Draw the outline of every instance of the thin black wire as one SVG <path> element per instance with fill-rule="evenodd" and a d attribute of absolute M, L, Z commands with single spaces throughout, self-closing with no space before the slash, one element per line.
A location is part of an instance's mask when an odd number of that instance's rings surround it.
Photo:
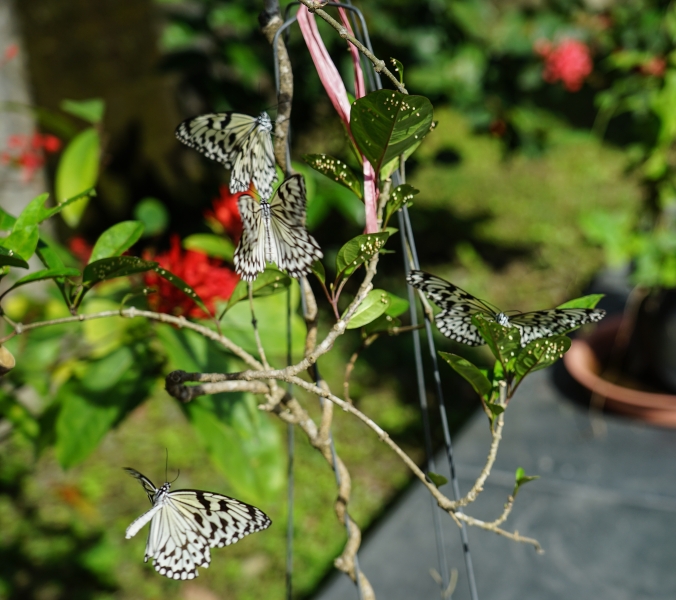
<path fill-rule="evenodd" d="M 288 496 L 287 533 L 286 576 L 286 596 L 287 600 L 292 600 L 293 584 L 293 546 L 294 524 L 294 425 L 288 422 L 287 427 L 287 451 L 288 456 L 287 475 Z M 287 287 L 287 366 L 292 365 L 292 337 L 291 318 L 292 314 L 291 307 L 291 288 Z M 290 394 L 292 389 L 292 384 L 289 383 L 287 388 Z"/>

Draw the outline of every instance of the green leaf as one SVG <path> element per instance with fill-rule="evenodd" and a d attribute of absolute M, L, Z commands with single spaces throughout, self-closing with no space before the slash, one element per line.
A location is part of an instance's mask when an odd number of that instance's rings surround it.
<path fill-rule="evenodd" d="M 77 269 L 64 267 L 59 269 L 47 269 L 34 272 L 18 280 L 9 288 L 0 294 L 0 298 L 4 297 L 9 292 L 21 286 L 37 281 L 48 279 L 62 279 L 66 277 L 79 277 L 81 272 Z"/>
<path fill-rule="evenodd" d="M 352 191 L 359 199 L 363 199 L 361 182 L 354 174 L 347 164 L 340 160 L 327 154 L 307 154 L 303 156 L 304 161 L 315 170 L 342 185 Z"/>
<path fill-rule="evenodd" d="M 537 339 L 532 341 L 524 347 L 518 355 L 514 365 L 514 371 L 516 375 L 514 382 L 515 386 L 529 373 L 549 366 L 558 360 L 570 348 L 571 342 L 570 338 L 564 335 L 550 337 Z"/>
<path fill-rule="evenodd" d="M 487 400 L 490 398 L 492 391 L 492 385 L 489 379 L 473 364 L 467 360 L 457 355 L 441 351 L 437 353 L 461 376 L 472 386 L 479 396 Z"/>
<path fill-rule="evenodd" d="M 9 266 L 13 266 L 28 269 L 29 267 L 28 263 L 22 258 L 12 250 L 10 250 L 0 245 L 0 267 Z"/>
<path fill-rule="evenodd" d="M 11 230 L 13 226 L 16 221 L 16 218 L 8 213 L 0 207 L 0 231 L 7 231 Z"/>
<path fill-rule="evenodd" d="M 62 385 L 56 396 L 56 402 L 61 404 L 56 423 L 56 456 L 62 468 L 70 468 L 84 461 L 96 448 L 107 432 L 118 423 L 130 411 L 147 398 L 155 384 L 155 366 L 143 355 L 138 355 L 125 345 L 99 360 L 88 363 L 80 381 L 71 380 Z"/>
<path fill-rule="evenodd" d="M 521 486 L 529 482 L 534 480 L 539 479 L 539 476 L 526 476 L 523 468 L 519 467 L 516 471 L 515 476 L 515 486 L 512 495 L 513 498 L 515 498 Z"/>
<path fill-rule="evenodd" d="M 310 266 L 311 270 L 320 282 L 325 283 L 325 270 L 323 265 L 321 261 L 317 260 Z"/>
<path fill-rule="evenodd" d="M 595 308 L 599 301 L 603 298 L 605 294 L 593 294 L 574 299 L 569 301 L 557 307 L 558 308 L 588 308 L 592 309 Z"/>
<path fill-rule="evenodd" d="M 13 225 L 11 233 L 5 238 L 0 241 L 0 245 L 26 260 L 30 259 L 35 252 L 38 243 L 39 235 L 38 227 L 43 210 L 43 206 L 48 197 L 48 194 L 41 194 L 35 198 L 28 204 L 17 218 Z"/>
<path fill-rule="evenodd" d="M 422 140 L 431 128 L 433 117 L 433 109 L 429 100 L 421 96 L 406 95 L 390 90 L 380 90 L 371 93 L 356 101 L 352 107 L 350 119 L 350 129 L 359 148 L 378 174 L 381 167 L 402 154 Z"/>
<path fill-rule="evenodd" d="M 94 128 L 90 128 L 81 132 L 68 144 L 61 157 L 56 174 L 55 188 L 57 201 L 61 203 L 95 186 L 98 178 L 100 155 L 100 141 L 98 131 Z M 63 219 L 71 227 L 75 227 L 79 222 L 88 202 L 88 198 L 84 197 L 79 200 L 65 207 L 62 212 Z"/>
<path fill-rule="evenodd" d="M 365 234 L 359 235 L 349 241 L 339 250 L 336 260 L 336 270 L 338 274 L 337 279 L 353 273 L 360 266 L 382 249 L 391 233 L 386 231 L 370 234 Z"/>
<path fill-rule="evenodd" d="M 346 329 L 355 329 L 363 326 L 373 321 L 385 313 L 390 303 L 389 293 L 384 290 L 374 289 L 369 292 L 363 301 L 359 306 L 350 320 L 347 325 Z"/>
<path fill-rule="evenodd" d="M 419 194 L 419 190 L 407 184 L 401 184 L 393 190 L 385 208 L 385 214 L 384 223 L 387 224 L 389 220 L 398 210 L 404 206 L 411 207 L 414 195 Z"/>
<path fill-rule="evenodd" d="M 426 475 L 429 480 L 438 488 L 448 483 L 448 479 L 442 475 L 429 471 Z"/>
<path fill-rule="evenodd" d="M 182 242 L 183 247 L 189 250 L 198 251 L 210 256 L 222 259 L 231 263 L 234 256 L 235 246 L 230 240 L 214 234 L 203 233 L 201 234 L 194 234 L 185 238 Z"/>
<path fill-rule="evenodd" d="M 148 197 L 141 200 L 134 208 L 134 215 L 135 219 L 143 223 L 145 228 L 144 233 L 144 237 L 156 236 L 164 232 L 169 222 L 169 215 L 167 209 L 161 201 L 152 197 Z"/>
<path fill-rule="evenodd" d="M 485 315 L 479 313 L 472 316 L 472 323 L 476 326 L 497 360 L 502 364 L 506 371 L 510 371 L 514 360 L 521 349 L 520 342 L 520 331 L 515 327 L 505 327 L 499 324 L 493 319 Z"/>
<path fill-rule="evenodd" d="M 92 263 L 101 259 L 120 256 L 124 252 L 134 245 L 142 235 L 143 231 L 143 224 L 137 221 L 124 221 L 114 225 L 105 231 L 100 235 L 93 248 L 89 263 Z"/>
<path fill-rule="evenodd" d="M 386 310 L 386 312 L 373 321 L 364 326 L 364 332 L 367 336 L 377 332 L 380 333 L 391 332 L 393 329 L 401 326 L 401 320 L 392 316 L 388 315 Z"/>
<path fill-rule="evenodd" d="M 231 484 L 237 495 L 257 504 L 265 504 L 275 500 L 283 489 L 285 482 L 285 460 L 279 433 L 267 414 L 258 411 L 256 399 L 252 395 L 229 393 L 197 398 L 186 406 L 186 411 L 191 422 L 206 448 L 212 461 Z"/>
<path fill-rule="evenodd" d="M 102 121 L 105 108 L 105 103 L 103 99 L 99 98 L 77 101 L 76 100 L 64 99 L 59 106 L 61 110 L 84 120 L 92 124 L 96 124 Z"/>
<path fill-rule="evenodd" d="M 497 403 L 485 402 L 485 406 L 488 408 L 492 415 L 492 420 L 501 414 L 505 411 L 505 407 Z"/>
<path fill-rule="evenodd" d="M 254 298 L 275 294 L 289 287 L 293 280 L 286 274 L 276 269 L 269 267 L 252 282 L 252 294 Z M 232 293 L 225 310 L 227 311 L 240 301 L 248 298 L 248 281 L 240 280 Z"/>

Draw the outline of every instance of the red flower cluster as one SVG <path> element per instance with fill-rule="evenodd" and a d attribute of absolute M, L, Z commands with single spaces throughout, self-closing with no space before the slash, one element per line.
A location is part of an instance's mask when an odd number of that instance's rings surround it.
<path fill-rule="evenodd" d="M 88 264 L 94 247 L 86 241 L 84 237 L 80 236 L 73 236 L 68 243 L 68 247 L 71 253 L 84 265 Z"/>
<path fill-rule="evenodd" d="M 44 164 L 44 152 L 51 153 L 57 152 L 61 147 L 61 141 L 53 135 L 36 133 L 31 136 L 15 134 L 10 136 L 7 141 L 7 150 L 0 153 L 0 163 L 13 165 L 22 169 L 22 179 L 25 183 L 30 180 L 38 169 Z"/>
<path fill-rule="evenodd" d="M 540 41 L 535 44 L 534 51 L 544 58 L 545 66 L 543 78 L 546 82 L 551 83 L 561 80 L 568 91 L 573 92 L 579 91 L 585 79 L 594 70 L 589 47 L 579 40 L 567 39 L 555 46 L 547 41 Z"/>
<path fill-rule="evenodd" d="M 215 312 L 215 299 L 228 300 L 240 278 L 233 270 L 223 266 L 220 260 L 212 258 L 200 252 L 182 249 L 178 235 L 172 235 L 169 251 L 154 256 L 144 255 L 145 260 L 154 260 L 163 268 L 177 276 L 191 286 L 211 312 Z M 200 318 L 208 317 L 191 298 L 154 272 L 150 271 L 144 274 L 145 284 L 156 288 L 159 292 L 148 297 L 150 307 L 153 311 Z"/>
<path fill-rule="evenodd" d="M 231 194 L 228 185 L 222 185 L 220 188 L 220 195 L 217 199 L 213 200 L 213 211 L 205 211 L 204 216 L 219 223 L 231 239 L 237 244 L 241 236 L 242 230 L 242 223 L 237 204 L 238 200 L 241 195 L 250 193 L 250 191 Z"/>

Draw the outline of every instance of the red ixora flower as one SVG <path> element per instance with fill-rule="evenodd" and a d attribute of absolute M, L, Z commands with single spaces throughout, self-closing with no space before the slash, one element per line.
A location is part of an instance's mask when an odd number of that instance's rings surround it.
<path fill-rule="evenodd" d="M 7 150 L 0 153 L 0 163 L 5 164 L 10 164 L 21 169 L 22 173 L 22 180 L 25 182 L 30 181 L 37 170 L 41 168 L 44 163 L 44 152 L 51 153 L 57 152 L 61 147 L 61 141 L 55 135 L 35 133 L 32 135 L 25 135 L 15 134 L 8 137 L 6 146 Z"/>
<path fill-rule="evenodd" d="M 593 70 L 593 64 L 589 47 L 579 40 L 567 39 L 556 45 L 544 40 L 536 42 L 533 50 L 544 59 L 545 67 L 543 78 L 546 82 L 551 83 L 561 80 L 566 89 L 572 93 L 580 90 L 584 81 Z"/>
<path fill-rule="evenodd" d="M 220 190 L 220 196 L 212 201 L 213 211 L 209 210 L 205 211 L 204 215 L 207 219 L 216 221 L 220 224 L 231 239 L 237 244 L 241 236 L 243 226 L 239 212 L 237 203 L 241 195 L 251 193 L 250 191 L 235 193 L 230 193 L 228 185 L 221 185 Z"/>
<path fill-rule="evenodd" d="M 240 277 L 232 270 L 222 265 L 222 261 L 212 258 L 201 252 L 182 249 L 179 235 L 172 235 L 170 243 L 170 250 L 152 257 L 148 252 L 143 258 L 158 262 L 160 266 L 177 276 L 191 286 L 211 312 L 215 312 L 215 299 L 226 300 L 230 297 Z M 144 273 L 145 285 L 155 288 L 157 292 L 148 296 L 149 307 L 154 311 L 200 318 L 208 317 L 194 301 L 176 287 L 152 271 Z"/>

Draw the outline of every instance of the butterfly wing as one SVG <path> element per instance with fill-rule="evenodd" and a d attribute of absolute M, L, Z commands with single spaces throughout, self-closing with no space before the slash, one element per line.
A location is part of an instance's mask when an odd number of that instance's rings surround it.
<path fill-rule="evenodd" d="M 291 277 L 298 278 L 310 272 L 310 267 L 313 262 L 322 258 L 323 254 L 316 240 L 310 235 L 305 227 L 306 215 L 306 191 L 303 176 L 295 175 L 283 181 L 270 204 L 271 216 L 268 243 L 268 251 L 271 262 L 275 263 L 279 269 L 287 271 Z"/>
<path fill-rule="evenodd" d="M 234 258 L 235 270 L 244 281 L 253 281 L 260 272 L 264 271 L 266 262 L 265 253 L 266 233 L 260 204 L 252 197 L 248 195 L 242 195 L 238 200 L 238 207 L 243 226 L 242 236 L 235 251 Z"/>
<path fill-rule="evenodd" d="M 525 347 L 532 340 L 566 333 L 590 322 L 599 322 L 605 315 L 605 311 L 601 309 L 577 308 L 557 308 L 553 309 L 523 313 L 509 317 L 509 322 L 520 330 L 521 338 L 521 345 Z"/>
<path fill-rule="evenodd" d="M 435 323 L 442 334 L 451 339 L 470 346 L 477 346 L 485 344 L 485 342 L 472 322 L 472 315 L 479 313 L 486 314 L 494 318 L 494 313 L 485 306 L 481 301 L 462 289 L 440 278 L 425 272 L 417 270 L 411 270 L 407 276 L 407 281 L 414 287 L 424 292 L 428 298 L 442 309 L 435 317 Z"/>
<path fill-rule="evenodd" d="M 248 191 L 251 180 L 261 198 L 267 200 L 272 194 L 273 188 L 272 183 L 277 180 L 272 142 L 269 128 L 259 126 L 255 127 L 243 141 L 241 147 L 234 160 L 229 188 L 231 193 Z M 268 114 L 263 113 L 269 122 Z"/>
<path fill-rule="evenodd" d="M 275 163 L 271 135 L 272 124 L 268 115 L 264 112 L 258 117 L 232 112 L 205 114 L 185 121 L 176 128 L 176 136 L 180 141 L 204 154 L 209 158 L 219 162 L 232 171 L 229 189 L 232 194 L 248 190 L 252 179 L 259 194 L 264 198 L 269 198 L 272 192 L 272 184 L 276 179 Z"/>

